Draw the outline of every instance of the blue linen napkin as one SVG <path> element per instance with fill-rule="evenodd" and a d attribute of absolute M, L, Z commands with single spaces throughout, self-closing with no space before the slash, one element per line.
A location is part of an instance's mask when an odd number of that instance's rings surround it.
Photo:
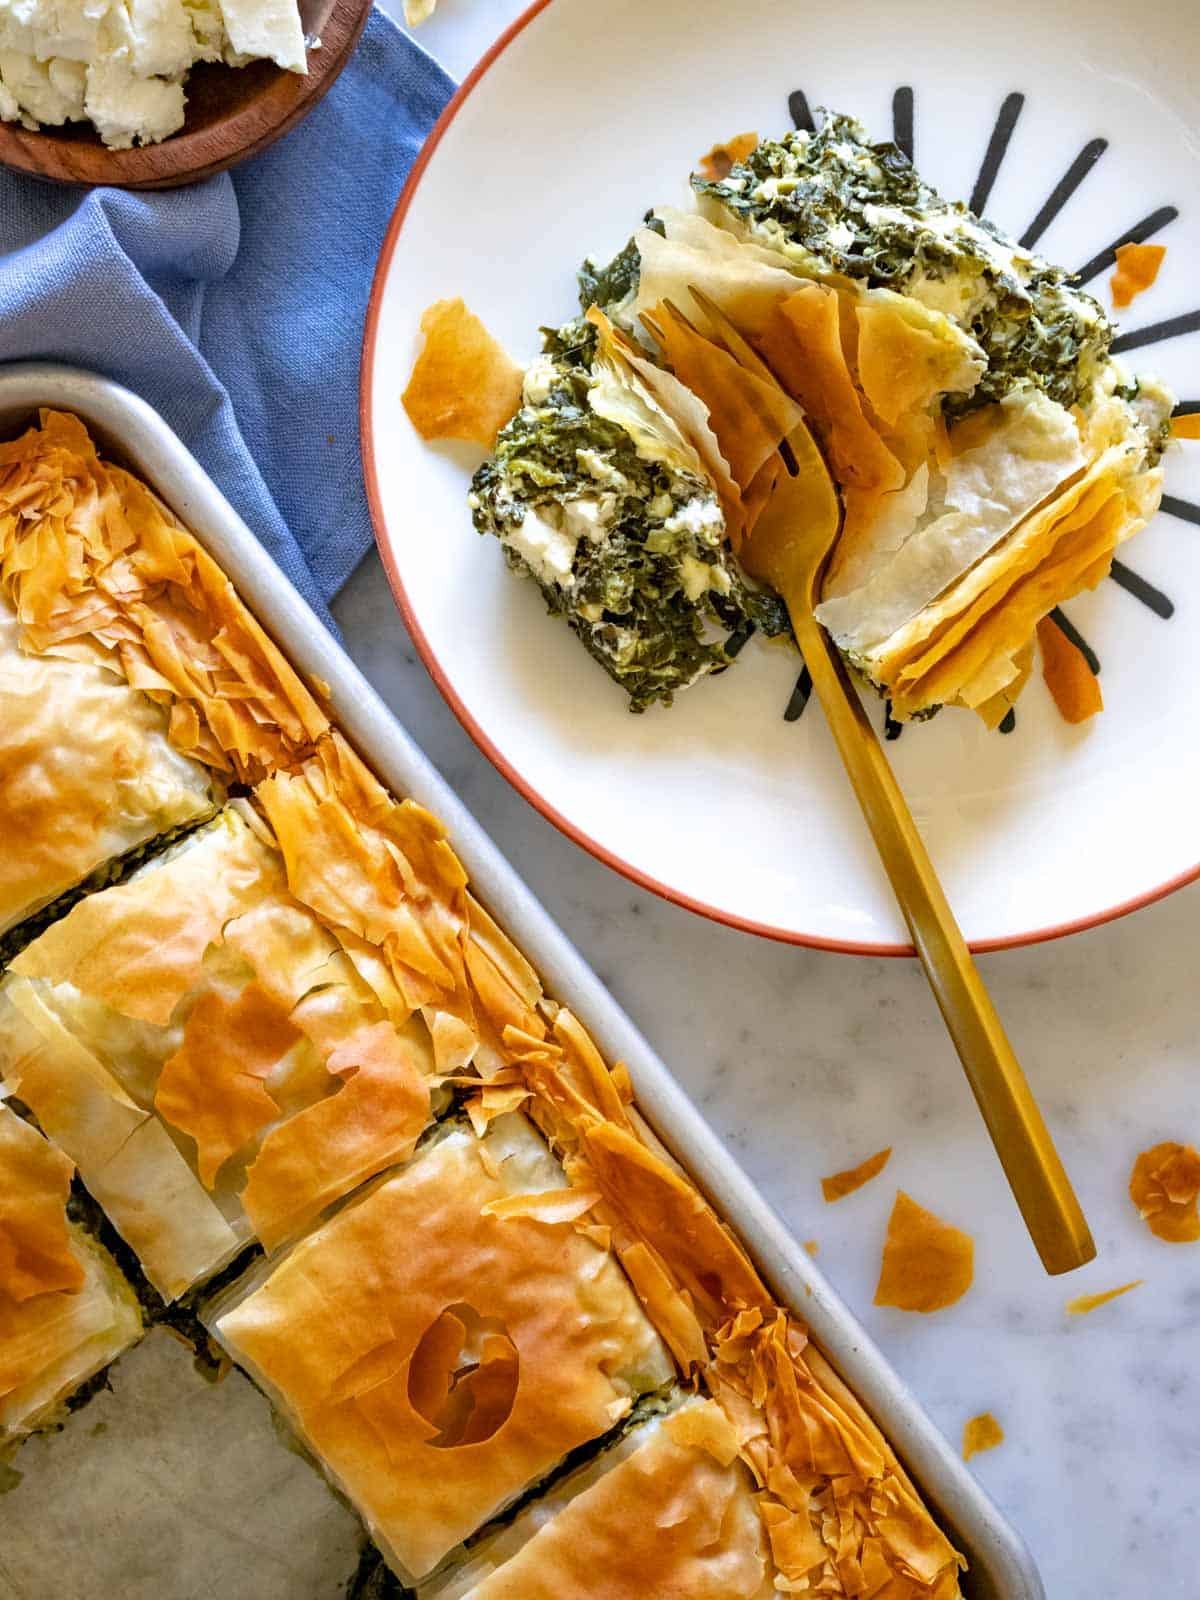
<path fill-rule="evenodd" d="M 161 413 L 330 627 L 327 603 L 346 581 L 372 540 L 360 466 L 357 402 L 362 325 L 373 271 L 388 219 L 414 158 L 454 87 L 452 80 L 381 12 L 374 11 L 350 60 L 327 96 L 298 127 L 259 157 L 201 184 L 163 193 L 62 189 L 0 170 L 0 360 L 57 359 L 100 371 L 133 389 Z"/>

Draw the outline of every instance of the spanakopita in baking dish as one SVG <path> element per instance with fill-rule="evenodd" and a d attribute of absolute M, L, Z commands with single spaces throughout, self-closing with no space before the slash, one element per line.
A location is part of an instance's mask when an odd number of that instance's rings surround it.
<path fill-rule="evenodd" d="M 0 482 L 0 597 L 22 617 L 22 646 L 35 662 L 89 659 L 156 710 L 170 750 L 241 791 L 216 814 L 67 909 L 57 901 L 0 976 L 0 1080 L 14 1107 L 0 1114 L 0 1331 L 0 1413 L 15 1435 L 44 1423 L 150 1323 L 163 1321 L 205 1348 L 197 1318 L 274 1401 L 281 1418 L 360 1514 L 398 1578 L 486 1595 L 633 1592 L 634 1572 L 693 1600 L 761 1600 L 769 1591 L 954 1600 L 962 1561 L 873 1421 L 759 1275 L 745 1249 L 641 1117 L 627 1069 L 609 1061 L 476 897 L 444 828 L 420 805 L 391 795 L 333 725 L 324 685 L 301 681 L 206 552 L 149 490 L 100 457 L 79 420 L 52 412 L 6 451 Z M 597 323 L 609 345 L 615 397 L 642 357 Z M 635 416 L 646 438 L 670 436 L 657 410 Z"/>

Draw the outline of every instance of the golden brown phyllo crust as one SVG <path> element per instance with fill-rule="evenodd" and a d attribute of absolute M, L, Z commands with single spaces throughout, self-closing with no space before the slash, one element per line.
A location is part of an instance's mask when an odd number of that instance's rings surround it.
<path fill-rule="evenodd" d="M 504 1202 L 615 1256 L 685 1381 L 721 1405 L 750 1474 L 779 1591 L 910 1600 L 957 1596 L 960 1559 L 925 1508 L 886 1439 L 811 1342 L 800 1319 L 777 1303 L 743 1248 L 639 1115 L 625 1067 L 606 1062 L 575 1015 L 545 993 L 532 966 L 470 893 L 467 875 L 439 823 L 418 805 L 389 796 L 256 622 L 213 561 L 143 484 L 99 458 L 78 420 L 50 412 L 40 428 L 1 450 L 0 583 L 20 615 L 27 650 L 72 647 L 101 651 L 126 679 L 169 706 L 169 735 L 176 747 L 252 786 L 247 808 L 279 876 L 270 893 L 302 927 L 316 928 L 367 995 L 368 1016 L 349 1048 L 344 1027 L 305 993 L 271 992 L 277 932 L 251 919 L 235 955 L 254 969 L 255 994 L 214 981 L 193 1004 L 224 1011 L 209 1019 L 216 1031 L 272 1058 L 303 1031 L 337 1077 L 340 1049 L 351 1072 L 275 1133 L 315 1116 L 331 1119 L 331 1144 L 294 1135 L 293 1172 L 376 1118 L 371 1086 L 387 1082 L 388 1040 L 421 1031 L 427 1078 L 459 1095 L 477 1136 L 502 1115 L 519 1109 L 534 1121 L 563 1163 L 571 1199 L 536 1193 Z M 253 1086 L 239 1081 L 236 1111 L 214 1124 L 185 1020 L 180 1043 L 157 1086 L 158 1112 L 195 1138 L 199 1180 L 215 1179 L 240 1133 L 266 1113 Z M 214 956 L 208 939 L 185 956 L 190 974 Z M 259 1231 L 271 1242 L 293 1230 L 284 1217 Z M 339 1123 L 336 1109 L 358 1094 L 361 1112 Z M 232 1026 L 232 1011 L 250 1005 L 254 1027 Z M 238 1080 L 239 1064 L 220 1060 L 212 1069 Z M 152 983 L 141 991 L 143 1011 L 157 1003 Z M 26 966 L 26 982 L 48 981 L 48 972 Z"/>
<path fill-rule="evenodd" d="M 70 1160 L 6 1106 L 0 1103 L 0 1446 L 41 1423 L 62 1399 L 136 1340 L 142 1328 L 138 1306 L 104 1249 L 67 1218 L 73 1168 Z"/>
<path fill-rule="evenodd" d="M 41 426 L 0 447 L 0 586 L 18 614 L 26 648 L 37 654 L 72 654 L 104 662 L 169 710 L 169 736 L 174 747 L 215 769 L 251 783 L 302 756 L 329 728 L 329 718 L 235 593 L 226 575 L 145 484 L 128 472 L 100 458 L 83 424 L 72 415 L 44 410 Z"/>

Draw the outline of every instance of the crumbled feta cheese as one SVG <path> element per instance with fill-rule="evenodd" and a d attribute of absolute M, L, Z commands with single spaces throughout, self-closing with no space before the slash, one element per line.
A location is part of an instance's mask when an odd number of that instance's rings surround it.
<path fill-rule="evenodd" d="M 564 588 L 570 587 L 573 581 L 572 572 L 579 535 L 555 527 L 539 515 L 537 509 L 530 509 L 520 524 L 507 526 L 502 533 L 503 542 L 521 557 L 542 582 Z"/>
<path fill-rule="evenodd" d="M 679 560 L 682 587 L 687 598 L 692 601 L 698 600 L 701 596 L 710 591 L 728 595 L 732 586 L 728 572 L 721 566 L 704 562 L 688 554 L 683 554 Z"/>
<path fill-rule="evenodd" d="M 184 123 L 184 93 L 182 83 L 158 78 L 138 78 L 127 60 L 117 54 L 90 63 L 86 70 L 85 110 L 107 147 L 118 149 L 132 148 L 135 144 L 158 142 L 179 129 Z"/>
<path fill-rule="evenodd" d="M 0 118 L 6 121 L 19 121 L 26 125 L 26 119 L 18 101 L 4 84 L 0 76 Z M 32 123 L 32 119 L 28 119 L 28 123 Z"/>
<path fill-rule="evenodd" d="M 0 48 L 26 53 L 38 60 L 65 59 L 87 62 L 97 53 L 100 26 L 112 0 L 0 0 Z"/>
<path fill-rule="evenodd" d="M 239 63 L 264 56 L 297 73 L 307 69 L 297 0 L 175 0 L 0 0 L 0 118 L 34 127 L 90 118 L 109 147 L 122 148 L 161 141 L 182 126 L 184 119 L 184 77 L 195 62 L 234 58 Z"/>
<path fill-rule="evenodd" d="M 986 287 L 968 272 L 958 274 L 948 273 L 943 276 L 931 276 L 923 272 L 917 272 L 906 287 L 905 293 L 931 310 L 961 322 L 969 320 L 978 303 L 985 297 Z"/>
<path fill-rule="evenodd" d="M 285 69 L 304 74 L 307 70 L 303 30 L 296 0 L 221 0 L 221 7 L 231 47 L 237 54 L 249 58 L 264 58 L 272 60 Z"/>
<path fill-rule="evenodd" d="M 122 4 L 113 5 L 105 26 L 125 50 L 131 71 L 137 77 L 182 78 L 195 59 L 195 43 L 190 21 L 181 0 L 123 0 Z"/>
<path fill-rule="evenodd" d="M 580 467 L 599 483 L 608 486 L 617 493 L 628 493 L 631 488 L 630 480 L 593 448 L 581 448 L 576 451 L 576 459 Z"/>
<path fill-rule="evenodd" d="M 615 507 L 615 496 L 608 494 L 597 499 L 583 498 L 566 501 L 562 508 L 564 530 L 572 536 L 577 544 L 579 537 L 586 537 L 594 542 L 599 542 L 612 518 Z"/>
<path fill-rule="evenodd" d="M 537 407 L 545 404 L 557 379 L 555 364 L 550 356 L 544 354 L 536 357 L 526 370 L 523 382 L 523 399 L 526 404 Z"/>
<path fill-rule="evenodd" d="M 196 61 L 220 61 L 223 55 L 226 38 L 224 21 L 218 0 L 182 0 L 193 35 L 195 57 Z"/>
<path fill-rule="evenodd" d="M 688 600 L 695 601 L 708 591 L 710 567 L 691 555 L 685 554 L 680 559 L 680 574 L 683 590 Z"/>
<path fill-rule="evenodd" d="M 826 242 L 829 248 L 841 252 L 848 251 L 853 245 L 855 241 L 855 233 L 848 223 L 842 221 L 829 228 L 826 235 Z"/>
<path fill-rule="evenodd" d="M 698 536 L 707 536 L 711 543 L 713 534 L 723 531 L 723 516 L 718 502 L 711 496 L 697 496 L 690 499 L 663 523 L 665 530 L 670 533 L 686 531 Z"/>
<path fill-rule="evenodd" d="M 80 62 L 56 59 L 42 62 L 25 53 L 0 49 L 0 81 L 17 108 L 16 115 L 9 120 L 22 120 L 28 127 L 42 124 L 57 126 L 82 117 L 84 104 L 85 68 Z"/>

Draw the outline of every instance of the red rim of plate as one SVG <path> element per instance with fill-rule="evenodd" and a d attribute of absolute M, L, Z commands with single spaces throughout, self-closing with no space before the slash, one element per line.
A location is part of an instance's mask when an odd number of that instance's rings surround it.
<path fill-rule="evenodd" d="M 376 543 L 394 597 L 415 645 L 437 687 L 475 744 L 523 797 L 573 842 L 632 882 L 674 904 L 726 926 L 784 943 L 838 953 L 882 957 L 914 956 L 912 945 L 839 940 L 758 922 L 708 904 L 663 883 L 612 853 L 559 812 L 509 761 L 470 712 L 452 686 L 426 636 L 408 596 L 388 538 L 376 469 L 372 400 L 375 353 L 383 289 L 410 205 L 442 138 L 481 79 L 510 44 L 552 1 L 535 0 L 498 38 L 459 87 L 430 132 L 414 164 L 388 226 L 374 276 L 366 314 L 360 379 L 359 418 L 365 486 Z M 1199 863 L 1148 891 L 1086 917 L 1007 937 L 970 941 L 976 954 L 1016 948 L 1053 940 L 1105 924 L 1151 904 L 1200 878 Z"/>

